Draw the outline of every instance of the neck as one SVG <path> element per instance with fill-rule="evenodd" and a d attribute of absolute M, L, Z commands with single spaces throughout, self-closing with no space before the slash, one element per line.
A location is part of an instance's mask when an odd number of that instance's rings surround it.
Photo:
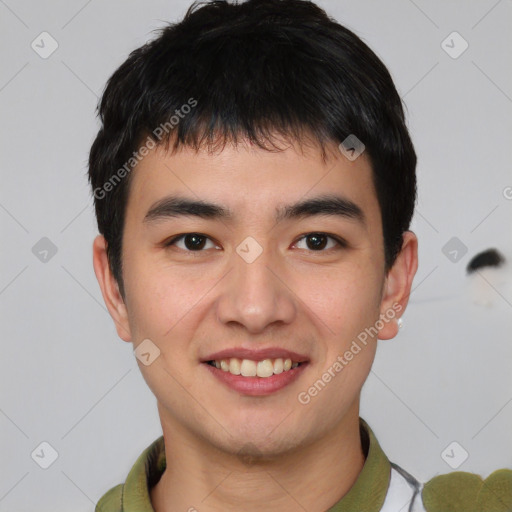
<path fill-rule="evenodd" d="M 359 404 L 355 403 L 335 429 L 307 446 L 301 446 L 293 452 L 280 455 L 270 460 L 256 462 L 222 451 L 199 439 L 160 413 L 165 441 L 166 469 L 156 486 L 150 491 L 152 504 L 156 512 L 198 511 L 203 512 L 218 512 L 230 509 L 238 509 L 250 512 L 264 511 L 295 512 L 300 509 L 316 512 L 323 512 L 339 501 L 350 489 L 355 482 L 365 463 L 359 429 Z"/>

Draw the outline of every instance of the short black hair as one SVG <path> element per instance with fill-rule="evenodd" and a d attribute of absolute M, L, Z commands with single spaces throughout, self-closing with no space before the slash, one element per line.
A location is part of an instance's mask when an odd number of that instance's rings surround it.
<path fill-rule="evenodd" d="M 377 55 L 354 33 L 338 23 L 313 2 L 304 0 L 250 0 L 243 2 L 214 1 L 194 2 L 181 22 L 158 29 L 158 36 L 134 51 L 109 79 L 98 107 L 101 126 L 89 154 L 89 178 L 93 192 L 99 232 L 105 236 L 110 267 L 124 297 L 121 256 L 124 221 L 132 169 L 140 158 L 137 148 L 161 146 L 174 151 L 183 146 L 199 149 L 224 147 L 225 143 L 247 139 L 264 149 L 279 150 L 275 142 L 281 136 L 300 144 L 308 140 L 320 146 L 325 159 L 325 144 L 339 144 L 352 134 L 362 141 L 370 161 L 383 223 L 385 270 L 389 271 L 402 247 L 404 231 L 408 230 L 416 202 L 416 154 L 405 123 L 403 104 L 389 72 Z"/>

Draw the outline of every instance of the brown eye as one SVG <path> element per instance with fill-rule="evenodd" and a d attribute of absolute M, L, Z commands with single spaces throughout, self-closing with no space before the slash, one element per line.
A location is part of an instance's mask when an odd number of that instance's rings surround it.
<path fill-rule="evenodd" d="M 185 247 L 190 250 L 199 250 L 203 249 L 206 243 L 206 237 L 200 235 L 194 234 L 185 235 L 183 239 Z"/>
<path fill-rule="evenodd" d="M 328 237 L 324 235 L 320 234 L 311 234 L 306 237 L 306 243 L 308 247 L 309 248 L 313 250 L 320 250 L 324 249 L 327 244 Z"/>
<path fill-rule="evenodd" d="M 326 249 L 331 249 L 337 246 L 344 247 L 345 245 L 341 240 L 336 237 L 319 232 L 313 232 L 315 233 L 310 233 L 304 236 L 298 241 L 296 245 L 299 246 L 299 244 L 303 243 L 303 246 L 297 248 L 305 248 L 309 250 L 316 251 L 322 251 Z"/>
<path fill-rule="evenodd" d="M 194 251 L 196 252 L 211 248 L 218 248 L 207 236 L 197 233 L 188 233 L 179 236 L 175 238 L 166 244 L 166 246 L 172 246 L 174 245 L 181 249 L 185 251 Z"/>

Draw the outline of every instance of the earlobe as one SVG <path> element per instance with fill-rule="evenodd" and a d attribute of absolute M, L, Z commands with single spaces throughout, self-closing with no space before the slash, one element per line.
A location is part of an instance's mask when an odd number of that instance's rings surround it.
<path fill-rule="evenodd" d="M 411 231 L 407 231 L 403 233 L 402 248 L 387 276 L 385 281 L 381 303 L 381 317 L 389 321 L 383 321 L 383 327 L 379 330 L 378 339 L 386 340 L 394 338 L 397 334 L 399 329 L 399 325 L 398 321 L 404 313 L 407 306 L 412 287 L 412 283 L 418 267 L 418 243 L 416 235 Z"/>
<path fill-rule="evenodd" d="M 93 263 L 95 274 L 99 284 L 105 304 L 116 326 L 117 332 L 120 338 L 127 342 L 131 342 L 131 337 L 126 306 L 120 293 L 118 284 L 115 279 L 111 271 L 107 254 L 107 246 L 105 238 L 101 235 L 98 235 L 93 242 Z"/>

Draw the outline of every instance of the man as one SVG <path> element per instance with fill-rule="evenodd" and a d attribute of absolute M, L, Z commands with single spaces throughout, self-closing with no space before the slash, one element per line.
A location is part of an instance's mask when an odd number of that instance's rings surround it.
<path fill-rule="evenodd" d="M 163 435 L 142 453 L 124 482 L 102 496 L 97 512 L 124 511 L 322 511 L 480 510 L 480 476 L 463 473 L 438 477 L 425 485 L 387 459 L 369 425 L 359 415 L 359 395 L 373 363 L 378 339 L 392 339 L 397 333 L 418 264 L 416 235 L 408 230 L 416 199 L 415 152 L 406 128 L 400 97 L 385 66 L 357 36 L 331 19 L 313 3 L 297 0 L 251 0 L 237 5 L 219 1 L 192 6 L 181 23 L 164 28 L 158 38 L 133 52 L 110 79 L 100 105 L 102 127 L 91 149 L 89 167 L 100 236 L 94 240 L 94 266 L 103 296 L 121 339 L 133 343 L 140 370 L 157 400 Z M 498 484 L 509 481 L 510 474 L 497 472 Z"/>

